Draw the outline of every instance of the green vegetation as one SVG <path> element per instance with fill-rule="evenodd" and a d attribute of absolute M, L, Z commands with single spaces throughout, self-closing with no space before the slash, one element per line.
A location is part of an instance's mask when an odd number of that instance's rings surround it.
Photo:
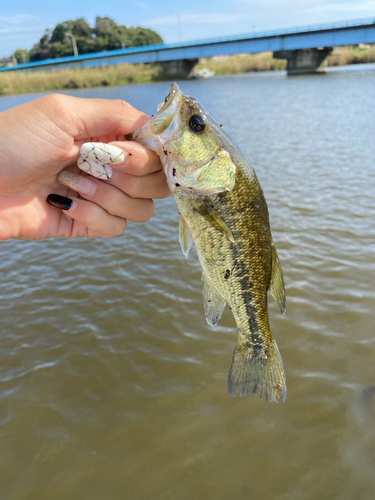
<path fill-rule="evenodd" d="M 58 71 L 40 72 L 8 72 L 0 73 L 0 95 L 10 95 L 14 94 L 56 91 L 66 89 L 89 88 L 107 86 L 117 86 L 138 83 L 146 83 L 163 79 L 164 75 L 161 66 L 141 64 L 134 65 L 128 64 L 123 64 L 115 66 L 104 66 L 97 68 L 71 69 Z"/>
<path fill-rule="evenodd" d="M 14 55 L 16 59 L 19 64 L 24 63 L 30 62 L 30 56 L 28 51 L 24 49 L 19 49 L 14 52 Z"/>
<path fill-rule="evenodd" d="M 122 25 L 117 25 L 115 21 L 107 17 L 96 17 L 95 25 L 92 29 L 85 19 L 81 18 L 76 20 L 71 20 L 60 23 L 51 31 L 47 30 L 38 43 L 28 52 L 25 50 L 17 50 L 14 55 L 19 63 L 31 61 L 36 61 L 73 55 L 73 51 L 72 40 L 67 36 L 70 34 L 74 36 L 79 54 L 84 54 L 103 51 L 164 43 L 162 38 L 154 31 L 146 28 L 138 27 L 132 27 L 128 28 Z"/>
<path fill-rule="evenodd" d="M 265 71 L 284 70 L 286 67 L 286 60 L 274 59 L 271 52 L 264 52 L 266 53 L 252 54 L 241 54 L 218 59 L 219 58 L 204 59 L 200 61 L 196 68 L 198 70 L 205 67 L 209 69 L 214 70 L 216 75 L 224 75 L 254 72 Z"/>
<path fill-rule="evenodd" d="M 221 59 L 216 58 L 201 60 L 196 69 L 198 70 L 204 67 L 215 71 L 216 75 L 223 75 L 243 73 L 263 71 L 267 71 L 282 70 L 286 69 L 287 60 L 273 59 L 272 52 L 266 52 L 258 54 L 241 54 Z M 328 58 L 328 66 L 338 66 L 352 64 L 375 62 L 375 46 L 370 47 L 341 47 L 336 49 Z"/>
<path fill-rule="evenodd" d="M 352 64 L 369 63 L 375 63 L 375 47 L 374 45 L 370 47 L 361 47 L 357 46 L 351 47 L 341 47 L 335 50 L 334 50 L 333 54 L 328 57 L 328 66 L 339 66 Z"/>
<path fill-rule="evenodd" d="M 168 79 L 160 65 L 142 64 L 132 65 L 127 63 L 115 66 L 103 66 L 99 68 L 92 68 L 68 70 L 41 72 L 0 72 L 0 95 L 6 95 L 54 91 L 66 89 L 87 88 L 105 86 L 116 86 L 138 83 L 146 83 Z M 272 52 L 252 55 L 237 55 L 221 59 L 204 59 L 197 65 L 197 69 L 205 67 L 212 69 L 219 75 L 260 71 L 283 70 L 286 66 L 286 61 L 272 58 Z M 335 51 L 334 55 L 328 57 L 328 66 L 334 66 L 359 63 L 375 62 L 375 46 L 370 48 L 344 47 Z"/>

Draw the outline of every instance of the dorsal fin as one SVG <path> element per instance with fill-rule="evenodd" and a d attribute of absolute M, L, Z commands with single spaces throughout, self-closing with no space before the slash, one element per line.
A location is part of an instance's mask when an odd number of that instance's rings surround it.
<path fill-rule="evenodd" d="M 203 298 L 205 314 L 206 319 L 208 324 L 213 327 L 217 325 L 220 318 L 226 305 L 226 301 L 220 296 L 212 286 L 205 275 L 202 272 L 203 290 Z"/>
<path fill-rule="evenodd" d="M 285 314 L 286 310 L 286 296 L 283 277 L 281 266 L 276 249 L 274 245 L 273 241 L 271 241 L 272 255 L 272 272 L 270 285 L 269 289 L 272 295 L 282 314 Z"/>

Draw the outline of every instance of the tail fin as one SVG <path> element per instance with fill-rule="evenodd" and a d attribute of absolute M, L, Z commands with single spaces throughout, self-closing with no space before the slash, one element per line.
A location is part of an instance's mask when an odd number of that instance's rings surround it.
<path fill-rule="evenodd" d="M 234 350 L 233 359 L 228 378 L 228 392 L 230 396 L 244 396 L 250 393 L 257 394 L 261 397 L 263 393 L 267 402 L 282 403 L 285 401 L 287 392 L 285 375 L 282 360 L 276 342 L 273 340 L 271 345 L 268 350 L 267 355 L 262 357 L 258 355 L 253 351 L 241 348 L 238 343 Z"/>

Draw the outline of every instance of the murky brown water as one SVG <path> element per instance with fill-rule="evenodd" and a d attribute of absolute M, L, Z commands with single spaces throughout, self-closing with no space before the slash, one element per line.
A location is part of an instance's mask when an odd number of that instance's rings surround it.
<path fill-rule="evenodd" d="M 186 261 L 179 248 L 177 230 L 178 214 L 172 198 L 158 203 L 155 218 L 145 225 L 130 225 L 124 236 L 110 241 L 87 241 L 2 242 L 0 266 L 0 498 L 6 500 L 152 500 L 156 499 L 191 500 L 251 499 L 262 500 L 372 500 L 375 495 L 375 125 L 375 67 L 368 66 L 317 77 L 287 78 L 282 74 L 219 78 L 198 82 L 181 82 L 182 90 L 200 99 L 240 142 L 252 161 L 268 200 L 274 237 L 282 261 L 288 296 L 288 315 L 281 317 L 272 302 L 270 307 L 271 325 L 283 357 L 288 383 L 288 398 L 284 405 L 272 405 L 257 397 L 231 398 L 226 393 L 226 380 L 236 336 L 234 321 L 227 309 L 216 331 L 205 325 L 200 290 L 200 271 L 195 252 Z M 167 92 L 168 83 L 74 92 L 81 96 L 120 97 L 151 114 Z M 35 96 L 1 98 L 0 110 Z"/>

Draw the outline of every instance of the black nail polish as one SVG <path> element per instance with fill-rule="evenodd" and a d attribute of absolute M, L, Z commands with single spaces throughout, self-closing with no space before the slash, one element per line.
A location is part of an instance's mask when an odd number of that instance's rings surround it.
<path fill-rule="evenodd" d="M 69 209 L 72 205 L 73 201 L 69 198 L 55 194 L 50 194 L 47 198 L 47 203 L 54 207 L 64 210 L 69 210 Z"/>

